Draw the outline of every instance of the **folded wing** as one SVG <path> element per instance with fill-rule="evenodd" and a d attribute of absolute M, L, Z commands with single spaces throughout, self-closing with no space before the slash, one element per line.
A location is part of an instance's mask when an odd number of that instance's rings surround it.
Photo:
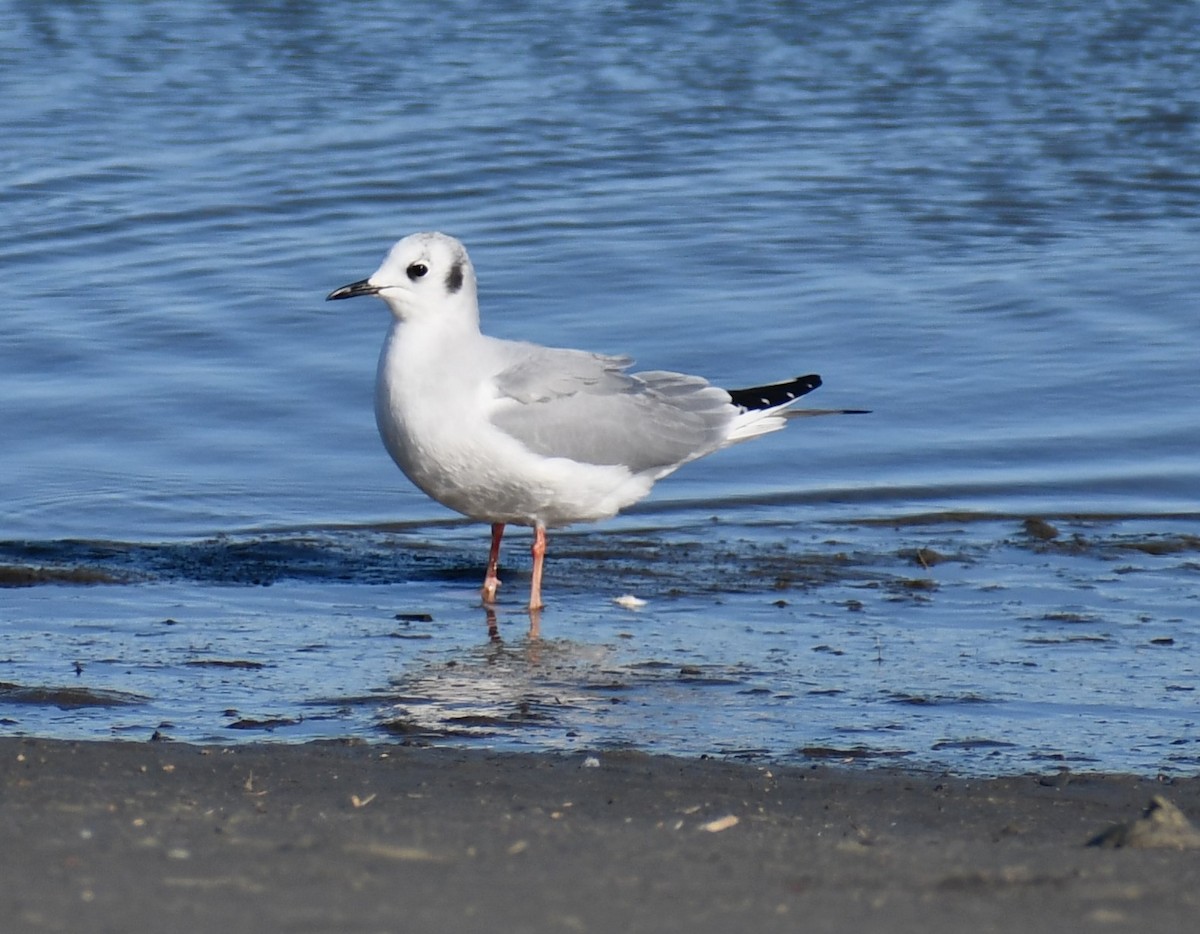
<path fill-rule="evenodd" d="M 662 371 L 627 374 L 631 359 L 521 344 L 521 356 L 494 379 L 498 400 L 491 417 L 496 426 L 538 454 L 600 465 L 623 465 L 634 473 L 651 472 L 661 474 L 723 445 L 739 412 L 727 392 L 698 377 Z"/>

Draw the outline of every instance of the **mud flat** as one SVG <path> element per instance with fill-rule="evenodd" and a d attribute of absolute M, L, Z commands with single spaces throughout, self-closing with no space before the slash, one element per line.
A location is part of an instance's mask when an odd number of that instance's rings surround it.
<path fill-rule="evenodd" d="M 0 738 L 0 887 L 6 931 L 422 931 L 942 931 L 1189 931 L 1200 908 L 1200 848 L 1178 816 L 1136 833 L 1104 832 L 1140 817 L 1157 798 L 1194 817 L 1200 813 L 1200 779 L 1064 773 L 978 780 L 903 770 L 766 766 L 599 751 L 593 755 L 512 754 L 374 744 L 195 746 L 172 743 L 73 742 Z"/>

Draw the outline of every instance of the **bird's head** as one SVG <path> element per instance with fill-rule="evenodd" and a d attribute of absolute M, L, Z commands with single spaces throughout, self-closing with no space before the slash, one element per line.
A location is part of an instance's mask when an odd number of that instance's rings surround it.
<path fill-rule="evenodd" d="M 443 319 L 478 323 L 477 289 L 475 272 L 465 249 L 457 239 L 438 232 L 415 233 L 397 242 L 376 272 L 367 278 L 336 289 L 327 296 L 328 301 L 375 294 L 385 301 L 397 319 L 407 321 Z"/>

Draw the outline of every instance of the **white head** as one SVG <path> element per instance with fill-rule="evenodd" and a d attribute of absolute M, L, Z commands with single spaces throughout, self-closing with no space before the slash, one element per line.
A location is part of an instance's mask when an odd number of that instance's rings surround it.
<path fill-rule="evenodd" d="M 377 271 L 368 278 L 336 289 L 327 296 L 327 301 L 376 294 L 385 301 L 397 319 L 405 322 L 431 318 L 478 323 L 477 288 L 475 272 L 464 246 L 455 238 L 436 232 L 415 233 L 399 241 L 390 251 Z"/>

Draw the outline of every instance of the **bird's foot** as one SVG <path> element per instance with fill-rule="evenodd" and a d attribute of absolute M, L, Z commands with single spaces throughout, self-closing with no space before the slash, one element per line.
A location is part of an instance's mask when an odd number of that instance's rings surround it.
<path fill-rule="evenodd" d="M 480 592 L 482 601 L 485 606 L 490 606 L 495 604 L 498 590 L 501 585 L 499 578 L 494 576 L 488 576 L 485 580 Z"/>

